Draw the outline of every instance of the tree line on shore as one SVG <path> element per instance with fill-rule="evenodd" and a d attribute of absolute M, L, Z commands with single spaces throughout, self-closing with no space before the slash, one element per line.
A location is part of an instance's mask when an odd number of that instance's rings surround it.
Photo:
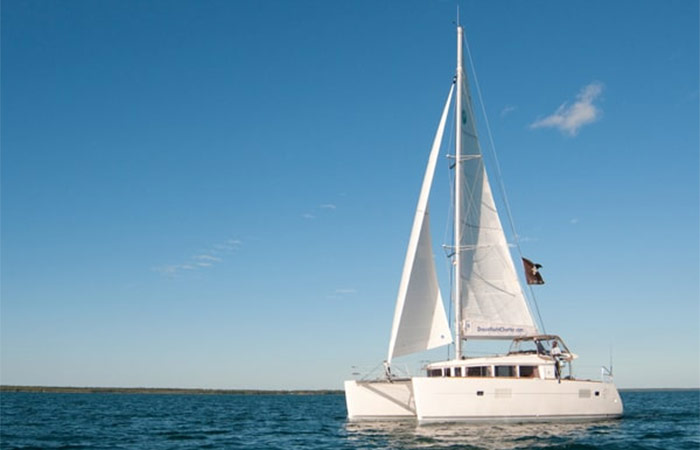
<path fill-rule="evenodd" d="M 93 393 L 116 394 L 183 394 L 214 395 L 326 395 L 343 394 L 342 390 L 266 390 L 244 389 L 203 389 L 181 388 L 145 388 L 139 387 L 135 388 L 113 387 L 67 387 L 45 386 L 22 386 L 0 385 L 0 392 L 48 393 Z"/>

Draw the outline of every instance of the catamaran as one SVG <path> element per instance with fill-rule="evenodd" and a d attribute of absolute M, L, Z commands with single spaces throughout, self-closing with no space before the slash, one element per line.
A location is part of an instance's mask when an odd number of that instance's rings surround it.
<path fill-rule="evenodd" d="M 413 419 L 420 423 L 449 422 L 588 420 L 621 417 L 624 407 L 613 381 L 611 368 L 602 371 L 600 380 L 580 379 L 573 375 L 571 364 L 576 357 L 559 336 L 540 333 L 517 274 L 490 186 L 479 142 L 469 86 L 463 62 L 464 37 L 463 27 L 457 26 L 457 68 L 431 149 L 410 236 L 397 298 L 384 376 L 369 380 L 347 380 L 344 385 L 349 420 Z M 454 240 L 449 248 L 454 284 L 454 340 L 451 333 L 436 273 L 430 230 L 428 203 L 439 152 L 454 91 L 455 151 L 450 157 L 454 172 Z M 427 364 L 421 376 L 399 377 L 392 374 L 391 365 L 394 358 L 447 345 L 454 343 L 454 359 Z M 463 353 L 463 343 L 467 340 L 507 340 L 512 340 L 508 353 L 489 356 L 470 357 Z M 542 284 L 539 267 L 522 256 L 527 284 Z"/>

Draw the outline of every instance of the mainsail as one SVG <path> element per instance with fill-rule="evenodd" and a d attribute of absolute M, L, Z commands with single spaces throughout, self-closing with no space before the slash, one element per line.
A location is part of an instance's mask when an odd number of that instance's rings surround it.
<path fill-rule="evenodd" d="M 537 329 L 528 307 L 517 276 L 486 173 L 475 124 L 470 92 L 463 67 L 459 67 L 462 73 L 460 125 L 461 147 L 457 152 L 460 158 L 457 184 L 460 188 L 460 204 L 458 208 L 461 212 L 456 231 L 460 272 L 460 276 L 461 332 L 462 338 L 506 338 L 537 333 Z"/>
<path fill-rule="evenodd" d="M 428 201 L 441 142 L 454 86 L 450 90 L 433 143 L 420 194 L 409 242 L 397 299 L 387 361 L 391 362 L 392 358 L 437 347 L 451 343 L 452 339 L 438 283 L 433 255 L 429 224 Z"/>

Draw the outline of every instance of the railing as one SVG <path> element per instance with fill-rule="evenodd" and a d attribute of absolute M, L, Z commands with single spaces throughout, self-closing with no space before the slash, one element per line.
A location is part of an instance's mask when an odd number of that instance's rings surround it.
<path fill-rule="evenodd" d="M 573 364 L 573 379 L 583 380 L 598 381 L 609 383 L 613 381 L 613 376 L 612 372 L 608 367 L 596 365 L 585 365 Z"/>
<path fill-rule="evenodd" d="M 601 369 L 601 381 L 605 383 L 609 383 L 613 382 L 613 376 L 612 367 L 609 368 L 604 366 L 601 366 L 600 371 Z"/>
<path fill-rule="evenodd" d="M 412 377 L 411 373 L 406 365 L 391 365 L 389 373 L 387 370 L 383 362 L 375 366 L 351 366 L 352 371 L 350 376 L 357 381 L 366 381 L 370 380 L 403 378 Z"/>

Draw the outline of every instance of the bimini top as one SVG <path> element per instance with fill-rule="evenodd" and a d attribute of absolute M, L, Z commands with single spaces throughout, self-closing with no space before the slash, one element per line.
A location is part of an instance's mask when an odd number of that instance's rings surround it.
<path fill-rule="evenodd" d="M 517 337 L 514 338 L 513 341 L 520 341 L 535 340 L 548 341 L 555 340 L 559 341 L 563 343 L 561 338 L 557 335 L 543 334 L 541 335 L 532 335 Z"/>
<path fill-rule="evenodd" d="M 511 345 L 508 355 L 523 354 L 552 355 L 552 348 L 558 346 L 564 359 L 571 360 L 577 358 L 577 355 L 570 351 L 564 342 L 558 335 L 533 335 L 514 338 Z"/>

